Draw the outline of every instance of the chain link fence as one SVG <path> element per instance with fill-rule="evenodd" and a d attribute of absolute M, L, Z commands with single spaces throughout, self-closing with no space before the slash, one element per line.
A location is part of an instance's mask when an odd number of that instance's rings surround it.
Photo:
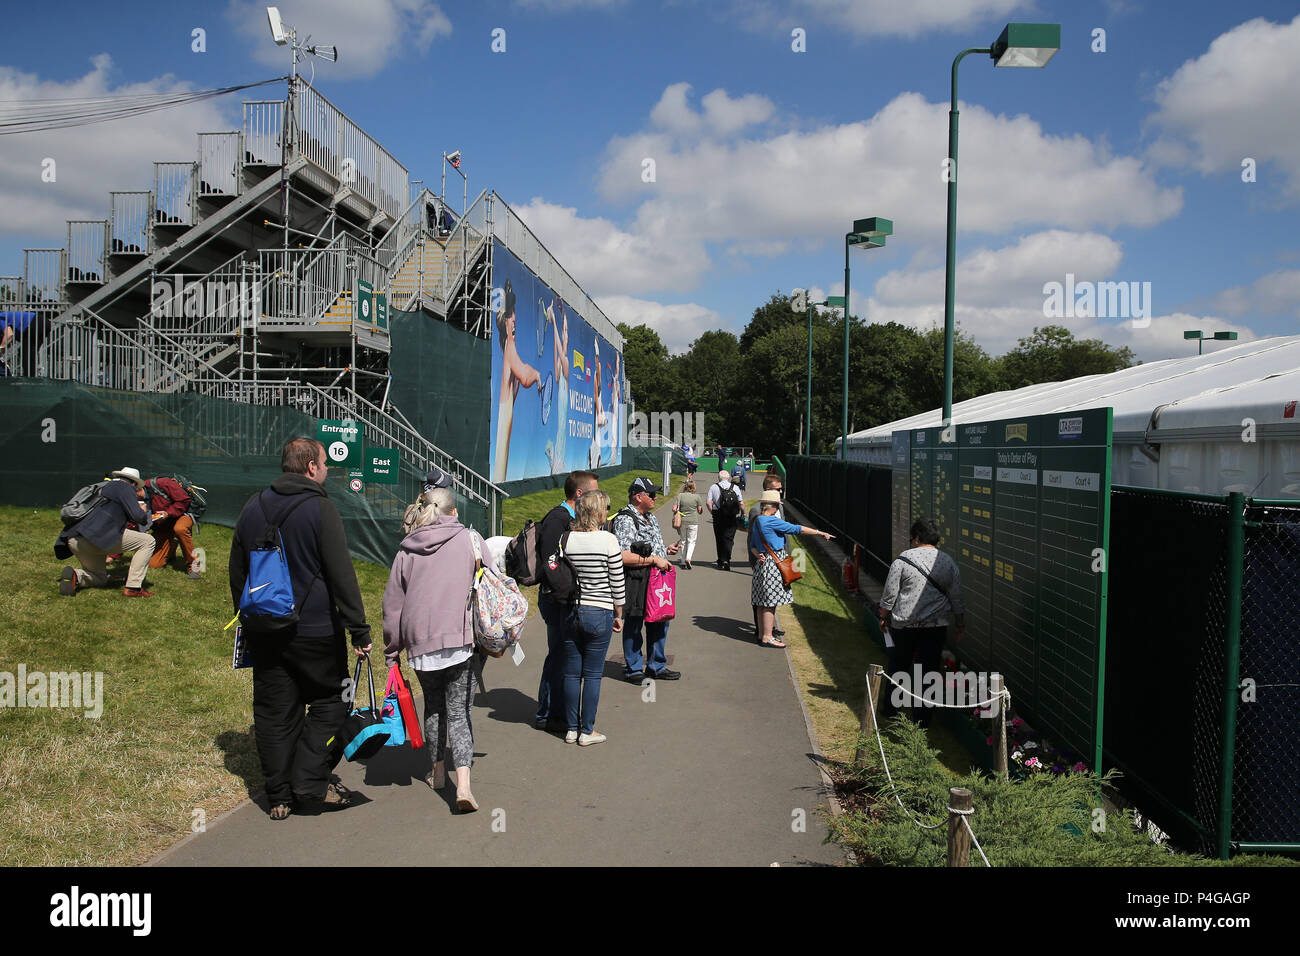
<path fill-rule="evenodd" d="M 1300 846 L 1300 811 L 1296 810 L 1300 792 L 1300 502 L 1270 502 L 1250 500 L 1245 511 L 1241 628 L 1240 687 L 1235 739 L 1235 770 L 1232 799 L 1232 839 L 1240 848 L 1262 850 Z"/>

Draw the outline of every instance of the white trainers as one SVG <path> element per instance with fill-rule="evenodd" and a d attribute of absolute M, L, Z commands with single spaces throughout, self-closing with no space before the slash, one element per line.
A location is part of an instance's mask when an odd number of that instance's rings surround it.
<path fill-rule="evenodd" d="M 589 734 L 583 733 L 578 737 L 577 742 L 579 746 L 591 746 L 606 741 L 606 735 L 596 732 Z"/>
<path fill-rule="evenodd" d="M 565 739 L 565 744 L 573 744 L 578 742 L 579 738 L 578 732 L 574 730 L 570 730 L 566 732 Z"/>

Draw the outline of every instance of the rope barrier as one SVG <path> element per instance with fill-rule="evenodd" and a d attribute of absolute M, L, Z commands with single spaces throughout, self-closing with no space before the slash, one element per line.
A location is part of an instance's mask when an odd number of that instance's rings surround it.
<path fill-rule="evenodd" d="M 896 801 L 900 807 L 907 815 L 910 821 L 919 827 L 926 830 L 936 830 L 941 828 L 944 824 L 929 825 L 919 822 L 911 812 L 903 803 L 897 792 L 897 788 L 893 781 L 884 752 L 883 743 L 879 731 L 878 723 L 873 718 L 873 726 L 886 776 Z M 870 687 L 870 680 L 866 687 L 873 716 L 876 712 L 874 699 Z"/>
<path fill-rule="evenodd" d="M 903 803 L 892 778 L 885 755 L 878 723 L 873 717 L 872 723 L 879 751 L 888 782 L 898 805 L 915 825 L 925 830 L 936 830 L 941 828 L 943 824 L 928 825 L 921 822 Z M 991 868 L 991 864 L 984 853 L 967 819 L 974 811 L 973 809 L 961 810 L 948 806 L 948 811 L 959 815 L 976 848 L 987 867 Z M 867 684 L 868 701 L 873 716 L 876 712 L 876 706 L 871 689 L 871 683 L 868 679 Z M 1010 692 L 1004 689 L 1001 695 L 986 703 L 985 706 L 999 699 L 1009 700 Z M 886 673 L 884 676 L 894 683 Z"/>
<path fill-rule="evenodd" d="M 991 866 L 965 815 L 961 817 L 962 822 L 970 836 L 976 848 L 984 862 L 987 868 L 991 868 Z M 962 812 L 965 814 L 973 813 L 973 810 Z"/>

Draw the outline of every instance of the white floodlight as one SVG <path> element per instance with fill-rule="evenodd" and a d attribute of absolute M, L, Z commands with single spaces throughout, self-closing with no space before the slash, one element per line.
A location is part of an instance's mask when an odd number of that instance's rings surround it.
<path fill-rule="evenodd" d="M 285 45 L 288 41 L 288 35 L 285 30 L 278 8 L 274 6 L 270 6 L 266 8 L 271 31 L 274 42 L 278 45 Z"/>

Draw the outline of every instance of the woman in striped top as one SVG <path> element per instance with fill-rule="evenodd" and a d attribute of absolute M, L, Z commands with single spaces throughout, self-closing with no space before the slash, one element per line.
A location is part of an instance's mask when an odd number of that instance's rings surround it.
<path fill-rule="evenodd" d="M 607 736 L 595 732 L 594 726 L 605 660 L 613 632 L 622 630 L 622 610 L 626 599 L 621 546 L 614 535 L 601 529 L 608 513 L 609 497 L 602 491 L 589 491 L 575 501 L 576 516 L 563 546 L 577 573 L 580 586 L 580 599 L 573 609 L 563 643 L 565 713 L 567 720 L 566 742 L 587 746 L 605 741 Z"/>

